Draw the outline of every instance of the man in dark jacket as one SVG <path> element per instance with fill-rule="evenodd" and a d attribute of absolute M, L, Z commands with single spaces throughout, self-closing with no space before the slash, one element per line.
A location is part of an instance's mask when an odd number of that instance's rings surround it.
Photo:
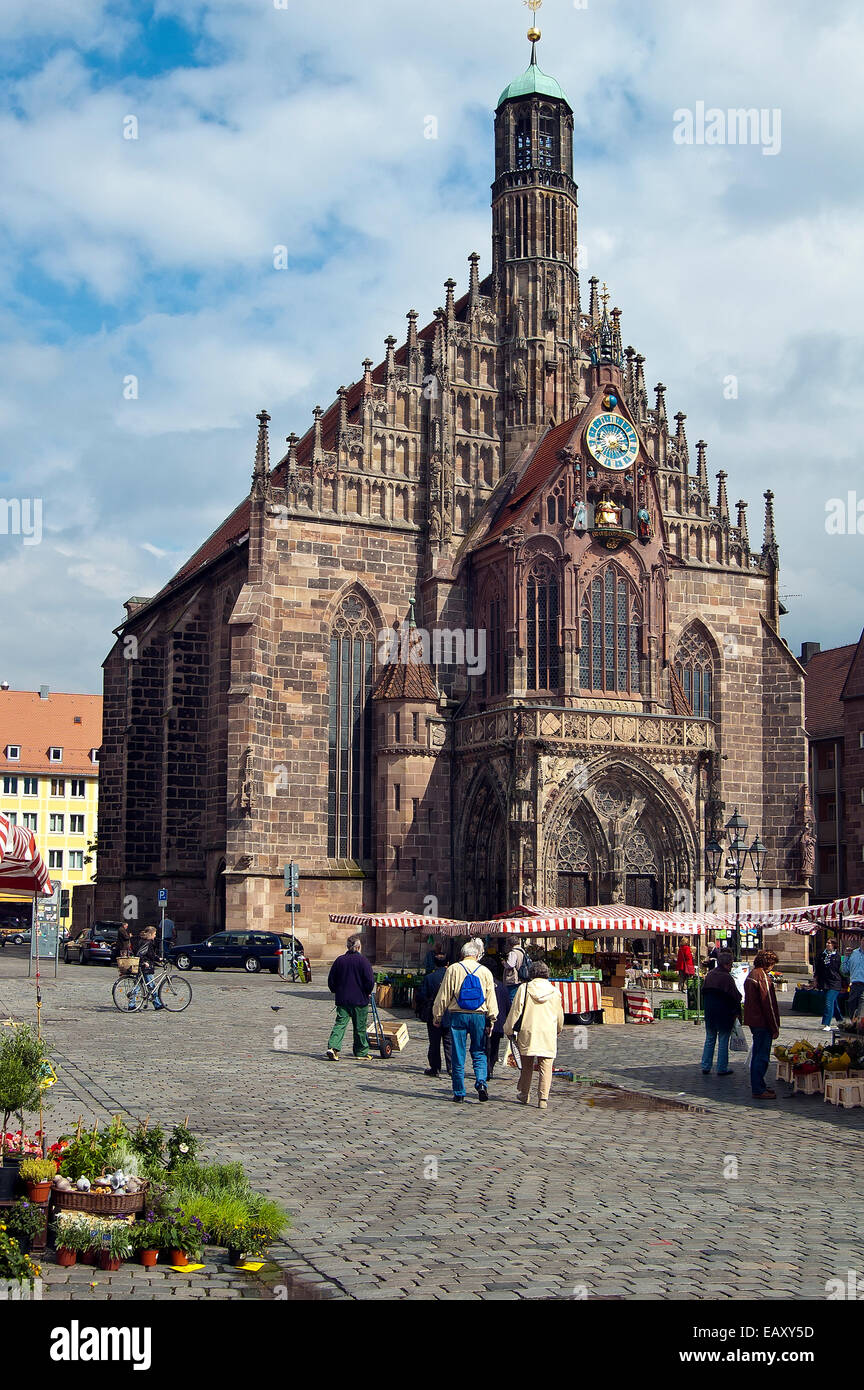
<path fill-rule="evenodd" d="M 825 1004 L 822 1020 L 823 1031 L 831 1032 L 836 1009 L 836 1002 L 845 987 L 841 970 L 841 957 L 837 949 L 837 941 L 832 939 L 826 943 L 826 949 L 816 964 L 816 978 L 819 989 L 825 992 Z"/>
<path fill-rule="evenodd" d="M 432 1006 L 446 972 L 448 962 L 447 955 L 442 951 L 437 951 L 434 958 L 434 969 L 426 975 L 417 992 L 418 1016 L 426 1024 L 429 1042 L 427 1057 L 429 1065 L 424 1072 L 425 1076 L 438 1077 L 441 1069 L 441 1049 L 443 1044 L 445 1066 L 448 1076 L 451 1071 L 452 1040 L 449 1027 L 435 1025 L 432 1020 Z"/>
<path fill-rule="evenodd" d="M 731 971 L 733 957 L 731 951 L 722 951 L 717 954 L 715 968 L 708 973 L 703 983 L 702 994 L 705 1021 L 706 1039 L 701 1062 L 703 1075 L 710 1074 L 713 1065 L 715 1044 L 717 1048 L 717 1075 L 731 1075 L 729 1064 L 729 1039 L 736 1020 L 740 1018 L 742 1000 Z"/>
<path fill-rule="evenodd" d="M 490 1030 L 487 1024 L 486 1042 L 488 1065 L 488 1073 L 487 1080 L 492 1080 L 495 1067 L 498 1063 L 501 1041 L 504 1035 L 504 1024 L 507 1018 L 511 1005 L 509 988 L 496 978 L 495 983 L 495 990 L 499 1013 Z"/>
<path fill-rule="evenodd" d="M 353 1051 L 355 1060 L 372 1060 L 367 1034 L 367 1019 L 370 995 L 375 983 L 371 965 L 361 954 L 361 936 L 352 934 L 346 941 L 346 953 L 334 961 L 328 976 L 328 989 L 335 995 L 336 1019 L 328 1041 L 327 1058 L 335 1062 L 339 1060 L 341 1046 L 349 1020 L 353 1028 Z"/>

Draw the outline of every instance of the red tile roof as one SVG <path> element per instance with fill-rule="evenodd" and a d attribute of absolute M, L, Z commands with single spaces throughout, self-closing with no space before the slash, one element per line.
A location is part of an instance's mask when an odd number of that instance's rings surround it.
<path fill-rule="evenodd" d="M 859 699 L 864 698 L 864 630 L 862 633 L 849 666 L 848 673 L 840 695 L 841 700 Z"/>
<path fill-rule="evenodd" d="M 810 738 L 821 738 L 843 734 L 844 712 L 840 696 L 857 648 L 857 643 L 813 654 L 805 669 L 805 727 Z"/>
<path fill-rule="evenodd" d="M 575 431 L 577 420 L 571 419 L 550 429 L 540 441 L 532 459 L 495 523 L 483 538 L 481 545 L 496 538 L 510 526 L 517 523 L 530 506 L 536 493 L 547 483 L 562 466 L 557 457 L 558 452 L 568 445 Z"/>
<path fill-rule="evenodd" d="M 100 748 L 102 740 L 102 697 L 98 695 L 82 695 L 51 692 L 45 700 L 37 692 L 0 690 L 0 769 L 6 774 L 50 774 L 54 777 L 98 775 L 98 765 L 90 761 L 90 750 Z M 63 751 L 62 763 L 53 762 L 48 759 L 48 747 L 60 747 Z M 20 760 L 10 761 L 5 754 L 9 744 L 20 746 Z M 76 716 L 82 720 L 80 724 L 75 723 Z"/>

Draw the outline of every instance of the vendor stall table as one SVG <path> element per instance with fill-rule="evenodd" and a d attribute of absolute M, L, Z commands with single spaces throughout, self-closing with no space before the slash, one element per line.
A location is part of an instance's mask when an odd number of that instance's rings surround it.
<path fill-rule="evenodd" d="M 561 994 L 564 1014 L 570 1015 L 599 1012 L 602 1006 L 601 1001 L 602 985 L 598 982 L 589 982 L 558 979 L 553 979 L 549 982 L 554 984 Z"/>

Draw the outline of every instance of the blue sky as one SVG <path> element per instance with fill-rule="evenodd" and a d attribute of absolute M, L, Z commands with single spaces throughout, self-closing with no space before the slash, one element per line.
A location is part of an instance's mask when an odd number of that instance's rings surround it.
<path fill-rule="evenodd" d="M 44 498 L 44 541 L 32 547 L 0 534 L 0 577 L 7 600 L 1 676 L 17 687 L 99 690 L 102 662 L 128 596 L 154 593 L 247 491 L 259 408 L 270 410 L 276 442 L 307 425 L 393 331 L 402 341 L 409 307 L 429 320 L 451 273 L 464 289 L 471 250 L 489 270 L 493 107 L 501 88 L 525 66 L 527 10 L 515 0 L 442 1 L 432 8 L 382 0 L 372 10 L 342 1 L 305 10 L 296 0 L 170 0 L 148 6 L 85 0 L 6 0 L 0 14 L 0 167 L 5 207 L 0 239 L 0 480 L 4 496 Z M 585 273 L 605 278 L 623 312 L 623 336 L 646 355 L 649 384 L 665 381 L 669 411 L 686 410 L 689 441 L 708 439 L 710 471 L 727 470 L 730 501 L 749 499 L 751 539 L 760 536 L 764 488 L 775 489 L 789 644 L 852 642 L 861 630 L 864 536 L 825 534 L 826 501 L 864 488 L 859 441 L 862 300 L 860 155 L 864 18 L 851 0 L 820 8 L 794 0 L 684 7 L 674 0 L 545 0 L 541 64 L 559 78 L 573 106 Z M 775 158 L 751 147 L 675 145 L 673 111 L 705 105 L 781 109 L 783 146 Z M 290 246 L 290 268 L 273 270 L 273 246 Z M 137 400 L 122 397 L 128 375 L 139 379 Z M 437 116 L 438 139 L 423 138 L 426 116 Z M 727 376 L 738 377 L 737 398 L 723 395 Z"/>

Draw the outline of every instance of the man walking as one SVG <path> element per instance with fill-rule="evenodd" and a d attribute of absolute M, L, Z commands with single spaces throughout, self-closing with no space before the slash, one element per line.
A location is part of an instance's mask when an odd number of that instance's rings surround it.
<path fill-rule="evenodd" d="M 520 984 L 520 978 L 527 960 L 527 956 L 523 947 L 517 944 L 510 950 L 505 959 L 503 971 L 503 983 L 508 992 L 510 1003 L 512 1003 Z"/>
<path fill-rule="evenodd" d="M 424 1072 L 425 1076 L 438 1077 L 441 1069 L 441 1051 L 443 1046 L 444 1058 L 447 1074 L 451 1073 L 452 1046 L 449 1027 L 437 1026 L 433 1021 L 433 1005 L 447 969 L 447 958 L 443 951 L 437 951 L 434 958 L 434 969 L 426 975 L 417 990 L 418 1016 L 427 1025 L 428 1041 L 428 1067 Z"/>
<path fill-rule="evenodd" d="M 836 940 L 830 939 L 826 944 L 826 948 L 816 965 L 816 976 L 819 989 L 825 992 L 825 1003 L 822 1020 L 823 1031 L 831 1032 L 836 1010 L 836 1002 L 844 987 L 842 975 L 842 963 Z"/>
<path fill-rule="evenodd" d="M 754 1099 L 776 1099 L 776 1091 L 766 1088 L 765 1079 L 773 1040 L 779 1036 L 780 1026 L 780 1016 L 774 986 L 769 974 L 770 969 L 777 963 L 778 958 L 775 953 L 763 950 L 757 953 L 753 961 L 753 966 L 744 983 L 744 1004 L 743 1021 L 752 1031 L 751 1086 Z"/>
<path fill-rule="evenodd" d="M 473 939 L 464 945 L 461 952 L 462 959 L 447 968 L 433 1005 L 433 1023 L 440 1028 L 445 1017 L 449 1021 L 452 1041 L 452 1085 L 454 1102 L 464 1102 L 466 1053 L 469 1043 L 478 1101 L 488 1101 L 487 1076 L 486 1032 L 491 1030 L 498 1013 L 494 978 L 486 967 L 479 965 L 479 958 L 483 951 L 483 944 Z"/>
<path fill-rule="evenodd" d="M 361 936 L 353 935 L 346 940 L 346 952 L 334 961 L 328 976 L 328 989 L 335 995 L 336 1017 L 328 1042 L 327 1058 L 335 1063 L 339 1060 L 342 1043 L 349 1020 L 353 1029 L 353 1052 L 356 1061 L 372 1060 L 367 1034 L 367 1020 L 369 1000 L 375 981 L 371 965 L 361 954 Z"/>
<path fill-rule="evenodd" d="M 713 1065 L 715 1045 L 717 1049 L 717 1075 L 722 1076 L 730 1075 L 729 1058 L 729 1040 L 732 1029 L 741 1012 L 741 996 L 731 973 L 733 958 L 731 951 L 721 951 L 715 957 L 715 969 L 709 972 L 703 983 L 702 996 L 705 1019 L 705 1042 L 701 1063 L 703 1075 L 709 1075 Z"/>
<path fill-rule="evenodd" d="M 861 1005 L 861 998 L 864 993 L 864 950 L 860 945 L 848 956 L 848 971 L 850 979 L 849 1016 L 853 1017 L 859 1012 Z"/>

